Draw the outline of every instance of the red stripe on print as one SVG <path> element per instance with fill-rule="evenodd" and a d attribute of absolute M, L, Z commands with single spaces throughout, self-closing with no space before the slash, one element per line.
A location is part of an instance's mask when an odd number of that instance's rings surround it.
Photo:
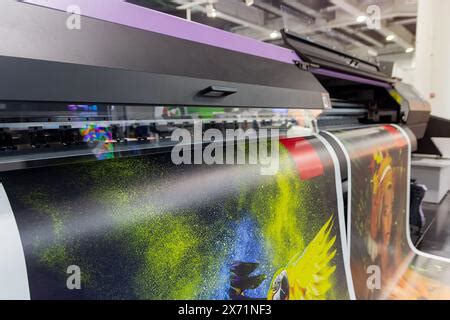
<path fill-rule="evenodd" d="M 308 180 L 313 178 L 324 174 L 324 167 L 320 158 L 317 152 L 312 145 L 307 139 L 303 138 L 287 138 L 283 139 L 280 139 L 280 141 L 289 152 L 296 164 L 296 167 L 299 173 L 300 179 L 304 180 Z"/>

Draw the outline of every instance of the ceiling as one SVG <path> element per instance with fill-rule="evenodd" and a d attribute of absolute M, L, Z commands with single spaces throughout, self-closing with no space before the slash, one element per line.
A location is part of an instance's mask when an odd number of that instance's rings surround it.
<path fill-rule="evenodd" d="M 417 7 L 417 0 L 252 0 L 127 0 L 132 3 L 164 12 L 204 24 L 264 41 L 281 44 L 280 34 L 278 31 L 284 28 L 309 39 L 352 54 L 359 57 L 381 60 L 392 60 L 392 56 L 401 59 L 412 54 L 415 46 Z"/>

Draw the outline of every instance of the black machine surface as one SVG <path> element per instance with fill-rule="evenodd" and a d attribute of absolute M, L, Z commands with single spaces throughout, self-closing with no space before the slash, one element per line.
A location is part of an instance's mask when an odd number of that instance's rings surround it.
<path fill-rule="evenodd" d="M 404 124 L 413 132 L 417 139 L 421 139 L 424 135 L 431 112 L 431 106 L 412 87 L 386 75 L 378 64 L 364 60 L 311 41 L 284 30 L 283 37 L 286 46 L 295 50 L 301 59 L 298 66 L 312 72 L 329 93 L 332 101 L 332 110 L 325 110 L 318 123 L 327 128 L 335 126 L 358 125 L 376 123 L 397 123 Z"/>
<path fill-rule="evenodd" d="M 115 146 L 113 152 L 126 155 L 139 150 L 157 150 L 170 144 L 170 134 L 177 128 L 193 128 L 196 120 L 201 119 L 203 128 L 277 128 L 283 132 L 296 125 L 304 125 L 313 129 L 338 129 L 385 123 L 403 124 L 410 128 L 418 140 L 423 137 L 430 112 L 428 105 L 404 85 L 382 74 L 378 66 L 308 41 L 283 31 L 286 44 L 297 52 L 299 57 L 295 64 L 289 64 L 224 49 L 90 18 L 83 18 L 83 32 L 72 32 L 65 28 L 56 28 L 66 20 L 66 13 L 11 1 L 1 3 L 2 19 L 0 57 L 0 144 L 1 152 L 0 161 L 2 170 L 11 170 L 26 165 L 41 165 L 50 160 L 92 156 L 92 139 L 100 138 Z M 299 123 L 299 115 L 306 111 L 305 123 Z M 7 32 L 14 27 L 15 33 Z"/>
<path fill-rule="evenodd" d="M 424 137 L 418 141 L 418 147 L 417 154 L 433 155 L 439 157 L 445 156 L 442 153 L 432 140 L 432 138 L 450 138 L 450 121 L 446 119 L 440 118 L 435 116 L 431 116 L 430 119 L 429 124 L 426 128 L 426 131 Z"/>

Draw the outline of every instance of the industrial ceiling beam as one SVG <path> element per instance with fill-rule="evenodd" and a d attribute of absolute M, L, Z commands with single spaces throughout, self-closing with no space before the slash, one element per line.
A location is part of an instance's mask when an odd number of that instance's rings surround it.
<path fill-rule="evenodd" d="M 397 25 L 393 25 L 391 26 L 384 26 L 380 29 L 376 31 L 381 34 L 387 38 L 388 37 L 393 35 L 395 37 L 393 41 L 397 43 L 400 46 L 405 49 L 412 48 L 414 48 L 413 40 L 414 41 L 412 34 L 411 34 L 402 26 Z"/>
<path fill-rule="evenodd" d="M 280 6 L 275 6 L 269 2 L 258 0 L 251 6 L 246 6 L 244 1 L 238 0 L 171 0 L 179 5 L 178 9 L 183 9 L 200 12 L 207 13 L 206 5 L 213 3 L 215 10 L 214 17 L 238 25 L 233 32 L 259 39 L 263 41 L 274 40 L 280 37 L 276 31 L 283 27 L 301 35 L 310 35 L 314 41 L 326 43 L 335 48 L 347 48 L 345 44 L 351 44 L 354 48 L 370 50 L 371 53 L 382 51 L 385 43 L 362 31 L 368 29 L 356 21 L 356 17 L 360 15 L 368 15 L 351 1 L 343 0 L 330 0 L 336 13 L 336 18 L 328 22 L 321 12 L 307 6 L 296 0 L 284 0 L 279 2 Z M 385 38 L 394 35 L 392 42 L 404 49 L 413 47 L 414 37 L 409 31 L 400 24 L 387 25 L 382 22 L 382 28 L 376 31 Z M 400 16 L 410 18 L 416 14 L 411 7 L 400 6 L 396 3 L 404 0 L 396 0 L 395 4 L 382 8 L 382 20 Z M 295 13 L 298 12 L 314 19 L 310 22 L 303 19 Z M 267 13 L 273 14 L 276 18 L 267 20 Z M 360 24 L 361 28 L 355 29 L 349 27 Z M 283 4 L 286 5 L 286 10 L 282 9 Z"/>
<path fill-rule="evenodd" d="M 383 47 L 383 44 L 377 41 L 361 32 L 347 28 L 342 29 L 348 34 L 350 34 L 354 37 L 349 37 L 344 34 L 340 33 L 340 38 L 350 43 L 359 48 L 372 49 L 364 43 L 359 40 L 359 38 L 371 44 L 376 47 Z M 328 22 L 322 15 L 321 13 L 301 3 L 296 0 L 284 0 L 283 2 L 295 9 L 303 12 L 315 18 L 317 24 L 327 24 Z M 339 32 L 339 28 L 334 31 Z"/>
<path fill-rule="evenodd" d="M 321 20 L 324 20 L 320 13 L 319 13 L 315 10 L 303 4 L 296 0 L 284 0 L 283 2 L 287 5 L 297 10 L 305 13 L 306 14 L 314 17 Z"/>
<path fill-rule="evenodd" d="M 401 34 L 397 32 L 392 28 L 387 27 L 382 25 L 380 29 L 374 29 L 379 33 L 385 37 L 394 36 L 393 41 L 403 48 L 406 49 L 414 47 L 413 43 L 409 41 Z M 330 2 L 349 14 L 355 18 L 359 16 L 365 16 L 368 14 L 346 0 L 329 0 Z"/>
<path fill-rule="evenodd" d="M 193 11 L 201 12 L 206 14 L 208 13 L 205 5 L 211 4 L 211 2 L 216 4 L 215 14 L 215 18 L 220 19 L 257 31 L 260 35 L 260 40 L 265 39 L 271 34 L 274 30 L 268 28 L 261 24 L 254 23 L 231 15 L 227 13 L 220 10 L 217 1 L 209 1 L 197 0 L 193 1 L 185 0 L 172 0 L 172 2 L 179 5 L 180 11 L 186 8 Z"/>
<path fill-rule="evenodd" d="M 293 15 L 286 12 L 280 8 L 278 8 L 262 1 L 257 3 L 257 7 L 276 15 L 279 16 L 282 21 L 278 26 L 278 29 L 284 28 L 291 29 L 291 26 L 299 26 L 306 27 L 305 23 L 299 18 Z M 330 37 L 334 47 L 338 47 L 342 44 L 329 36 L 325 37 L 319 36 L 317 40 L 325 42 L 330 42 Z M 265 40 L 273 40 L 271 39 L 262 39 Z M 276 26 L 273 27 L 276 28 Z"/>
<path fill-rule="evenodd" d="M 392 22 L 393 25 L 401 25 L 416 24 L 417 22 L 417 17 L 412 17 L 414 18 L 409 18 L 405 19 Z"/>
<path fill-rule="evenodd" d="M 373 45 L 374 47 L 379 48 L 383 48 L 384 46 L 384 44 L 367 35 L 362 32 L 357 31 L 349 27 L 343 27 L 342 30 L 343 30 L 347 33 L 351 34 Z"/>

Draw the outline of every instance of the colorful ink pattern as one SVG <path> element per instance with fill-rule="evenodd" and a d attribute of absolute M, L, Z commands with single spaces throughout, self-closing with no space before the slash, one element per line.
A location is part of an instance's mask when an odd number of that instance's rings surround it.
<path fill-rule="evenodd" d="M 274 176 L 260 176 L 258 166 L 247 165 L 225 166 L 176 166 L 171 164 L 170 154 L 125 158 L 3 173 L 1 177 L 15 214 L 25 251 L 32 299 L 253 299 L 349 299 L 342 252 L 333 163 L 321 142 L 314 137 L 301 142 L 316 150 L 323 167 L 323 174 L 310 176 L 308 180 L 299 178 L 298 165 L 292 159 L 287 149 L 280 143 L 281 163 L 279 172 Z M 79 266 L 82 273 L 82 290 L 68 290 L 66 286 L 67 268 L 70 264 Z"/>
<path fill-rule="evenodd" d="M 408 141 L 399 129 L 393 126 L 389 125 L 336 133 L 336 135 L 345 147 L 350 157 L 351 176 L 351 246 L 350 250 L 352 275 L 357 299 L 450 299 L 450 264 L 436 259 L 416 254 L 409 245 L 406 232 L 409 225 L 407 218 L 409 181 L 408 176 L 409 158 Z M 381 276 L 380 282 L 375 279 Z"/>

